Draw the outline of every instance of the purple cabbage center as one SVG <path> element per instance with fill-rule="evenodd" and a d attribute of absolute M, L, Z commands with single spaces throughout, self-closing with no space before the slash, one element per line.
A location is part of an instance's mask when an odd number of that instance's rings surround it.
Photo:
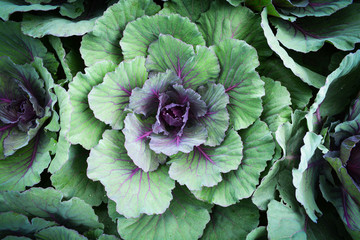
<path fill-rule="evenodd" d="M 359 141 L 351 151 L 349 160 L 347 161 L 346 168 L 349 174 L 358 185 L 360 185 L 360 143 Z"/>
<path fill-rule="evenodd" d="M 36 117 L 36 113 L 31 103 L 28 98 L 24 98 L 20 100 L 17 100 L 1 99 L 0 106 L 0 119 L 3 124 L 8 124 L 13 125 L 17 124 L 20 130 L 25 131 L 27 131 L 29 127 L 33 126 L 32 125 L 31 121 L 35 119 Z"/>

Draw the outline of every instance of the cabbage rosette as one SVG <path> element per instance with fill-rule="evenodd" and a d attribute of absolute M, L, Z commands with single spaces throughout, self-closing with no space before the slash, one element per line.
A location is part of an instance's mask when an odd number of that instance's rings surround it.
<path fill-rule="evenodd" d="M 13 22 L 1 23 L 0 38 L 1 45 L 0 54 L 0 144 L 0 190 L 25 190 L 25 187 L 34 185 L 40 181 L 40 175 L 49 164 L 51 159 L 49 152 L 52 148 L 52 139 L 57 136 L 51 133 L 59 130 L 57 113 L 53 111 L 53 107 L 56 101 L 55 95 L 52 91 L 54 83 L 50 74 L 44 66 L 43 61 L 48 61 L 46 65 L 51 69 L 56 69 L 57 65 L 53 55 L 47 53 L 46 49 L 39 40 L 33 39 L 22 34 L 20 30 L 20 24 Z"/>
<path fill-rule="evenodd" d="M 200 237 L 209 221 L 217 221 L 210 218 L 209 212 L 213 204 L 228 206 L 235 204 L 241 199 L 250 197 L 259 181 L 260 175 L 273 155 L 275 146 L 269 125 L 274 132 L 282 121 L 276 111 L 270 112 L 271 104 L 280 104 L 265 97 L 266 86 L 269 91 L 285 91 L 286 113 L 289 109 L 290 99 L 287 91 L 270 79 L 261 79 L 255 69 L 259 64 L 256 49 L 240 39 L 234 39 L 228 29 L 223 29 L 226 39 L 205 41 L 206 32 L 214 30 L 204 20 L 202 34 L 196 24 L 177 14 L 155 15 L 156 9 L 150 1 L 119 1 L 108 9 L 98 21 L 94 31 L 83 38 L 81 52 L 87 66 L 84 73 L 79 73 L 69 85 L 71 112 L 70 126 L 67 137 L 72 144 L 80 144 L 90 151 L 87 174 L 90 179 L 100 182 L 104 186 L 118 224 L 118 231 L 128 239 L 144 239 L 150 235 L 158 239 L 173 238 L 179 223 L 188 230 L 177 231 L 176 238 L 196 239 Z M 124 10 L 125 4 L 133 4 L 126 9 L 132 14 L 125 15 L 120 21 L 113 21 L 115 14 Z M 153 226 L 160 222 L 166 225 L 164 231 L 157 231 Z M 96 30 L 105 25 L 111 30 L 102 33 Z M 213 19 L 215 9 L 210 9 L 208 18 Z M 256 225 L 258 220 L 252 218 L 247 224 Z M 243 208 L 234 205 L 234 214 Z M 256 212 L 253 204 L 243 202 Z M 145 12 L 150 16 L 136 16 Z M 256 21 L 260 30 L 260 17 Z M 251 231 L 244 230 L 243 237 Z M 284 106 L 279 106 L 277 110 L 283 110 Z M 242 18 L 233 20 L 241 23 Z M 251 13 L 242 11 L 246 16 Z M 146 223 L 145 231 L 141 230 Z"/>

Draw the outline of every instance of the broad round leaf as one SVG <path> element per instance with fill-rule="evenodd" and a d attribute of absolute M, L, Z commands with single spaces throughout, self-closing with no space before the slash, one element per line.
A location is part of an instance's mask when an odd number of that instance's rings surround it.
<path fill-rule="evenodd" d="M 90 178 L 96 181 L 100 181 L 104 186 L 108 197 L 112 200 L 116 202 L 117 212 L 127 217 L 138 217 L 141 213 L 152 214 L 162 214 L 168 207 L 172 198 L 171 191 L 175 186 L 174 181 L 168 177 L 168 167 L 164 165 L 160 167 L 155 171 L 146 173 L 135 165 L 129 157 L 124 146 L 125 138 L 123 134 L 119 131 L 113 130 L 106 130 L 103 135 L 103 139 L 91 151 L 88 160 L 88 168 L 87 173 Z"/>
<path fill-rule="evenodd" d="M 273 19 L 272 21 L 275 25 L 277 29 L 276 37 L 287 48 L 306 53 L 319 50 L 323 46 L 325 42 L 330 42 L 337 48 L 344 51 L 348 51 L 354 49 L 356 43 L 360 42 L 360 38 L 359 34 L 360 28 L 360 19 L 357 17 L 360 10 L 360 3 L 354 3 L 349 6 L 329 16 L 321 17 L 313 17 L 299 18 L 296 22 L 291 22 L 279 19 Z"/>
<path fill-rule="evenodd" d="M 256 207 L 249 199 L 240 201 L 238 204 L 228 207 L 224 208 L 219 206 L 215 206 L 212 210 L 211 219 L 207 226 L 201 239 L 202 240 L 212 240 L 235 239 L 245 239 L 252 229 L 258 226 L 259 222 L 259 211 Z"/>
<path fill-rule="evenodd" d="M 221 145 L 215 147 L 199 146 L 195 147 L 193 151 L 188 154 L 180 153 L 172 157 L 169 163 L 171 164 L 169 172 L 170 177 L 183 185 L 184 184 L 191 190 L 199 190 L 204 186 L 211 187 L 217 184 L 222 180 L 221 173 L 225 173 L 237 169 L 242 159 L 242 142 L 240 137 L 234 130 L 230 130 Z"/>
<path fill-rule="evenodd" d="M 236 7 L 231 6 L 223 1 L 213 1 L 210 10 L 209 10 L 201 15 L 198 25 L 200 30 L 203 34 L 208 46 L 219 44 L 222 41 L 229 39 L 237 39 L 246 41 L 247 43 L 256 48 L 260 56 L 270 56 L 272 52 L 268 46 L 262 29 L 260 25 L 261 20 L 260 17 L 247 8 L 242 6 Z"/>
<path fill-rule="evenodd" d="M 12 155 L 0 161 L 0 190 L 18 190 L 20 191 L 25 190 L 25 187 L 32 186 L 40 181 L 40 175 L 48 166 L 51 160 L 49 152 L 52 146 L 51 145 L 50 137 L 43 133 L 38 133 L 26 146 L 18 150 Z"/>
<path fill-rule="evenodd" d="M 67 137 L 72 144 L 81 144 L 85 149 L 90 149 L 97 144 L 100 139 L 102 134 L 105 130 L 106 124 L 95 118 L 93 111 L 90 109 L 88 101 L 88 95 L 94 86 L 95 86 L 102 82 L 104 77 L 108 72 L 112 72 L 116 66 L 111 62 L 103 61 L 85 69 L 85 74 L 79 72 L 69 85 L 70 103 L 72 107 L 70 127 Z"/>
<path fill-rule="evenodd" d="M 35 38 L 40 38 L 46 35 L 51 35 L 59 37 L 81 36 L 89 32 L 93 29 L 95 22 L 97 18 L 91 18 L 88 20 L 75 21 L 60 17 L 57 17 L 49 15 L 45 15 L 43 16 L 39 15 L 25 14 L 22 23 L 22 30 L 25 34 Z"/>
<path fill-rule="evenodd" d="M 129 98 L 133 89 L 137 87 L 142 87 L 148 76 L 148 74 L 145 68 L 145 58 L 140 57 L 133 60 L 125 62 L 121 62 L 114 72 L 106 74 L 102 83 L 94 87 L 90 92 L 88 96 L 89 105 L 96 118 L 110 125 L 114 129 L 123 129 L 123 122 L 127 113 L 124 108 L 129 104 Z"/>
<path fill-rule="evenodd" d="M 47 228 L 42 230 L 35 234 L 35 237 L 38 239 L 63 239 L 82 240 L 87 240 L 87 238 L 83 236 L 82 236 L 77 232 L 74 230 L 66 228 L 62 226 L 52 226 L 54 227 Z"/>
<path fill-rule="evenodd" d="M 275 146 L 274 140 L 266 124 L 258 120 L 252 126 L 245 130 L 239 131 L 243 142 L 243 159 L 238 169 L 222 175 L 223 180 L 217 185 L 211 188 L 205 187 L 198 191 L 192 191 L 197 198 L 225 207 L 234 204 L 239 200 L 251 196 L 259 182 L 260 175 L 267 165 L 267 161 L 271 159 L 273 155 Z M 234 148 L 239 146 L 233 145 Z"/>
<path fill-rule="evenodd" d="M 138 218 L 132 219 L 127 219 L 123 217 L 118 218 L 118 230 L 121 236 L 128 240 L 143 240 L 152 239 L 156 240 L 171 239 L 197 239 L 201 236 L 206 225 L 210 219 L 210 215 L 208 211 L 209 206 L 207 206 L 202 202 L 195 199 L 189 191 L 183 188 L 178 187 L 173 190 L 173 199 L 168 209 L 162 215 L 143 215 Z"/>
<path fill-rule="evenodd" d="M 283 65 L 281 60 L 277 58 L 270 58 L 265 61 L 261 63 L 261 64 L 257 70 L 258 70 L 261 76 L 269 77 L 270 78 L 281 83 L 290 93 L 292 105 L 294 109 L 303 109 L 309 103 L 311 96 L 312 98 L 312 93 L 310 87 L 299 78 L 293 74 L 291 70 L 287 68 Z"/>
<path fill-rule="evenodd" d="M 10 235 L 25 236 L 30 236 L 39 231 L 46 228 L 56 225 L 56 223 L 51 221 L 47 221 L 43 219 L 39 218 L 34 218 L 30 220 L 25 216 L 21 214 L 15 213 L 10 211 L 8 212 L 4 212 L 0 213 L 0 237 L 2 238 Z"/>
<path fill-rule="evenodd" d="M 143 120 L 138 116 L 133 113 L 129 113 L 124 121 L 125 126 L 122 132 L 125 137 L 125 147 L 129 156 L 133 161 L 133 163 L 146 172 L 153 171 L 157 169 L 160 163 L 165 163 L 167 156 L 161 154 L 157 154 L 150 149 L 149 144 L 150 139 L 148 138 L 152 131 L 152 124 L 155 122 L 153 118 Z"/>
<path fill-rule="evenodd" d="M 63 197 L 62 193 L 51 188 L 32 188 L 21 193 L 16 191 L 2 192 L 0 194 L 0 212 L 5 212 L 10 211 L 21 214 L 31 218 L 38 217 L 50 221 L 55 221 L 79 231 L 86 231 L 93 228 L 103 228 L 102 224 L 98 222 L 98 218 L 91 207 L 82 200 L 75 198 L 66 201 L 62 201 Z"/>
<path fill-rule="evenodd" d="M 86 159 L 89 153 L 80 146 L 78 145 L 71 145 L 69 151 L 69 155 L 67 160 L 61 168 L 57 171 L 51 175 L 51 180 L 52 184 L 55 188 L 63 193 L 66 198 L 78 197 L 83 200 L 87 203 L 92 206 L 97 206 L 101 204 L 104 198 L 105 192 L 103 186 L 98 182 L 94 182 L 89 179 L 86 174 L 86 166 L 87 168 Z"/>
<path fill-rule="evenodd" d="M 262 104 L 261 97 L 265 94 L 263 81 L 255 70 L 259 63 L 256 50 L 245 42 L 240 40 L 232 39 L 227 39 L 210 48 L 216 53 L 219 60 L 221 68 L 220 76 L 217 82 L 222 84 L 225 88 L 225 92 L 229 95 L 230 102 L 227 107 L 230 117 L 230 123 L 234 125 L 235 130 L 246 128 L 258 119 L 262 111 Z"/>
<path fill-rule="evenodd" d="M 135 19 L 144 15 L 152 15 L 159 11 L 159 6 L 155 4 L 152 0 L 122 0 L 107 9 L 102 16 L 96 22 L 92 32 L 84 36 L 81 46 L 80 51 L 86 65 L 89 66 L 101 60 L 109 60 L 117 64 L 122 60 L 122 53 L 119 42 L 122 37 L 123 32 L 127 24 Z"/>
<path fill-rule="evenodd" d="M 164 72 L 168 69 L 171 69 L 181 79 L 183 87 L 196 89 L 197 87 L 207 83 L 218 76 L 220 69 L 216 56 L 212 50 L 200 45 L 196 46 L 195 51 L 193 46 L 185 43 L 169 35 L 160 35 L 158 40 L 151 44 L 148 51 L 149 55 L 146 60 L 146 67 L 148 71 Z"/>
<path fill-rule="evenodd" d="M 160 34 L 168 34 L 182 41 L 191 45 L 205 45 L 205 42 L 196 25 L 187 18 L 182 17 L 179 15 L 171 15 L 167 16 L 159 15 L 153 16 L 144 16 L 128 24 L 124 31 L 124 37 L 121 39 L 120 44 L 123 51 L 124 59 L 132 59 L 138 56 L 147 56 L 147 51 L 150 44 L 157 40 Z"/>
<path fill-rule="evenodd" d="M 291 238 L 296 239 L 306 239 L 305 216 L 293 209 L 273 199 L 269 204 L 267 213 L 268 225 L 267 229 L 268 231 L 268 237 L 271 239 L 287 239 Z"/>
<path fill-rule="evenodd" d="M 224 139 L 226 130 L 228 129 L 229 123 L 229 115 L 226 107 L 229 102 L 229 98 L 225 91 L 224 87 L 220 84 L 210 84 L 206 86 L 198 88 L 198 92 L 201 96 L 201 100 L 205 102 L 207 107 L 207 111 L 205 115 L 197 120 L 204 125 L 208 133 L 208 137 L 204 145 L 213 146 L 219 145 Z"/>

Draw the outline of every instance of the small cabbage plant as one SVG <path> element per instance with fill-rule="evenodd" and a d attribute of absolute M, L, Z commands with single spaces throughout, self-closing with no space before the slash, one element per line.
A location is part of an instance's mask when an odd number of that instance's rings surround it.
<path fill-rule="evenodd" d="M 332 167 L 338 179 L 334 181 L 323 178 L 322 181 L 322 190 L 325 198 L 336 206 L 341 217 L 345 224 L 352 230 L 360 231 L 360 227 L 358 219 L 360 211 L 360 150 L 359 107 L 360 100 L 358 97 L 351 107 L 348 115 L 344 122 L 342 122 L 335 127 L 331 137 L 333 137 L 332 148 L 324 157 Z"/>
<path fill-rule="evenodd" d="M 49 152 L 51 149 L 51 139 L 57 136 L 51 133 L 57 131 L 59 127 L 57 123 L 58 115 L 53 111 L 53 107 L 56 101 L 55 95 L 52 91 L 54 86 L 52 77 L 44 65 L 44 60 L 50 69 L 56 69 L 57 65 L 53 55 L 49 54 L 46 49 L 40 41 L 23 35 L 20 30 L 20 24 L 13 22 L 1 23 L 0 40 L 2 47 L 0 51 L 0 155 L 0 190 L 25 190 L 25 187 L 34 185 L 40 181 L 40 175 L 45 168 L 47 168 L 51 160 Z"/>

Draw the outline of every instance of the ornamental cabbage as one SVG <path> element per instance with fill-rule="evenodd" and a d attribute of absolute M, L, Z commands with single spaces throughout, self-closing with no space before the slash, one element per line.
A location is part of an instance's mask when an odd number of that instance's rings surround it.
<path fill-rule="evenodd" d="M 275 146 L 269 126 L 258 118 L 266 120 L 273 131 L 289 116 L 290 97 L 286 89 L 269 78 L 261 79 L 255 69 L 259 64 L 257 51 L 241 38 L 247 37 L 249 42 L 260 48 L 265 42 L 264 36 L 257 34 L 260 29 L 260 18 L 244 8 L 233 8 L 215 1 L 198 26 L 180 15 L 172 13 L 156 14 L 159 9 L 149 0 L 120 1 L 111 6 L 97 22 L 93 31 L 83 38 L 80 51 L 87 67 L 84 73 L 78 73 L 69 86 L 70 103 L 72 108 L 67 137 L 72 144 L 80 144 L 90 151 L 87 174 L 90 179 L 101 182 L 110 201 L 109 206 L 121 225 L 118 229 L 120 234 L 132 240 L 141 225 L 152 219 L 164 220 L 166 232 L 158 232 L 149 226 L 146 232 L 141 230 L 141 238 L 147 238 L 147 231 L 158 238 L 173 238 L 167 234 L 176 232 L 173 220 L 180 221 L 188 230 L 176 234 L 186 234 L 186 238 L 199 238 L 210 219 L 209 211 L 212 206 L 201 201 L 224 206 L 230 206 L 251 195 L 255 189 L 261 173 L 274 153 Z M 242 24 L 244 19 L 257 25 L 254 34 L 250 31 L 236 33 L 235 25 L 230 28 L 218 29 L 226 36 L 222 39 L 208 37 L 217 25 L 210 24 L 204 20 L 221 21 L 215 17 L 218 10 L 224 18 L 226 11 L 231 11 L 234 18 L 234 24 Z M 265 90 L 285 91 L 280 102 L 265 97 Z M 198 211 L 199 216 L 191 215 L 182 216 L 182 206 L 190 212 Z M 119 15 L 125 9 L 129 13 L 118 21 L 113 21 L 115 15 Z M 275 111 L 270 111 L 273 105 L 282 105 Z M 287 112 L 277 117 L 278 110 Z M 269 55 L 269 51 L 262 51 L 263 55 Z M 109 30 L 104 31 L 103 25 Z"/>
<path fill-rule="evenodd" d="M 20 24 L 13 22 L 1 23 L 0 40 L 2 47 L 0 51 L 0 141 L 0 190 L 25 190 L 25 187 L 34 185 L 40 181 L 40 175 L 45 168 L 47 168 L 50 162 L 51 139 L 57 137 L 50 133 L 58 131 L 58 126 L 57 121 L 58 117 L 57 113 L 53 111 L 53 107 L 56 101 L 55 95 L 52 91 L 53 85 L 53 80 L 48 70 L 44 67 L 43 60 L 47 60 L 47 66 L 51 69 L 56 69 L 57 65 L 53 55 L 48 53 L 46 49 L 39 40 L 33 39 L 24 35 L 20 31 Z"/>

